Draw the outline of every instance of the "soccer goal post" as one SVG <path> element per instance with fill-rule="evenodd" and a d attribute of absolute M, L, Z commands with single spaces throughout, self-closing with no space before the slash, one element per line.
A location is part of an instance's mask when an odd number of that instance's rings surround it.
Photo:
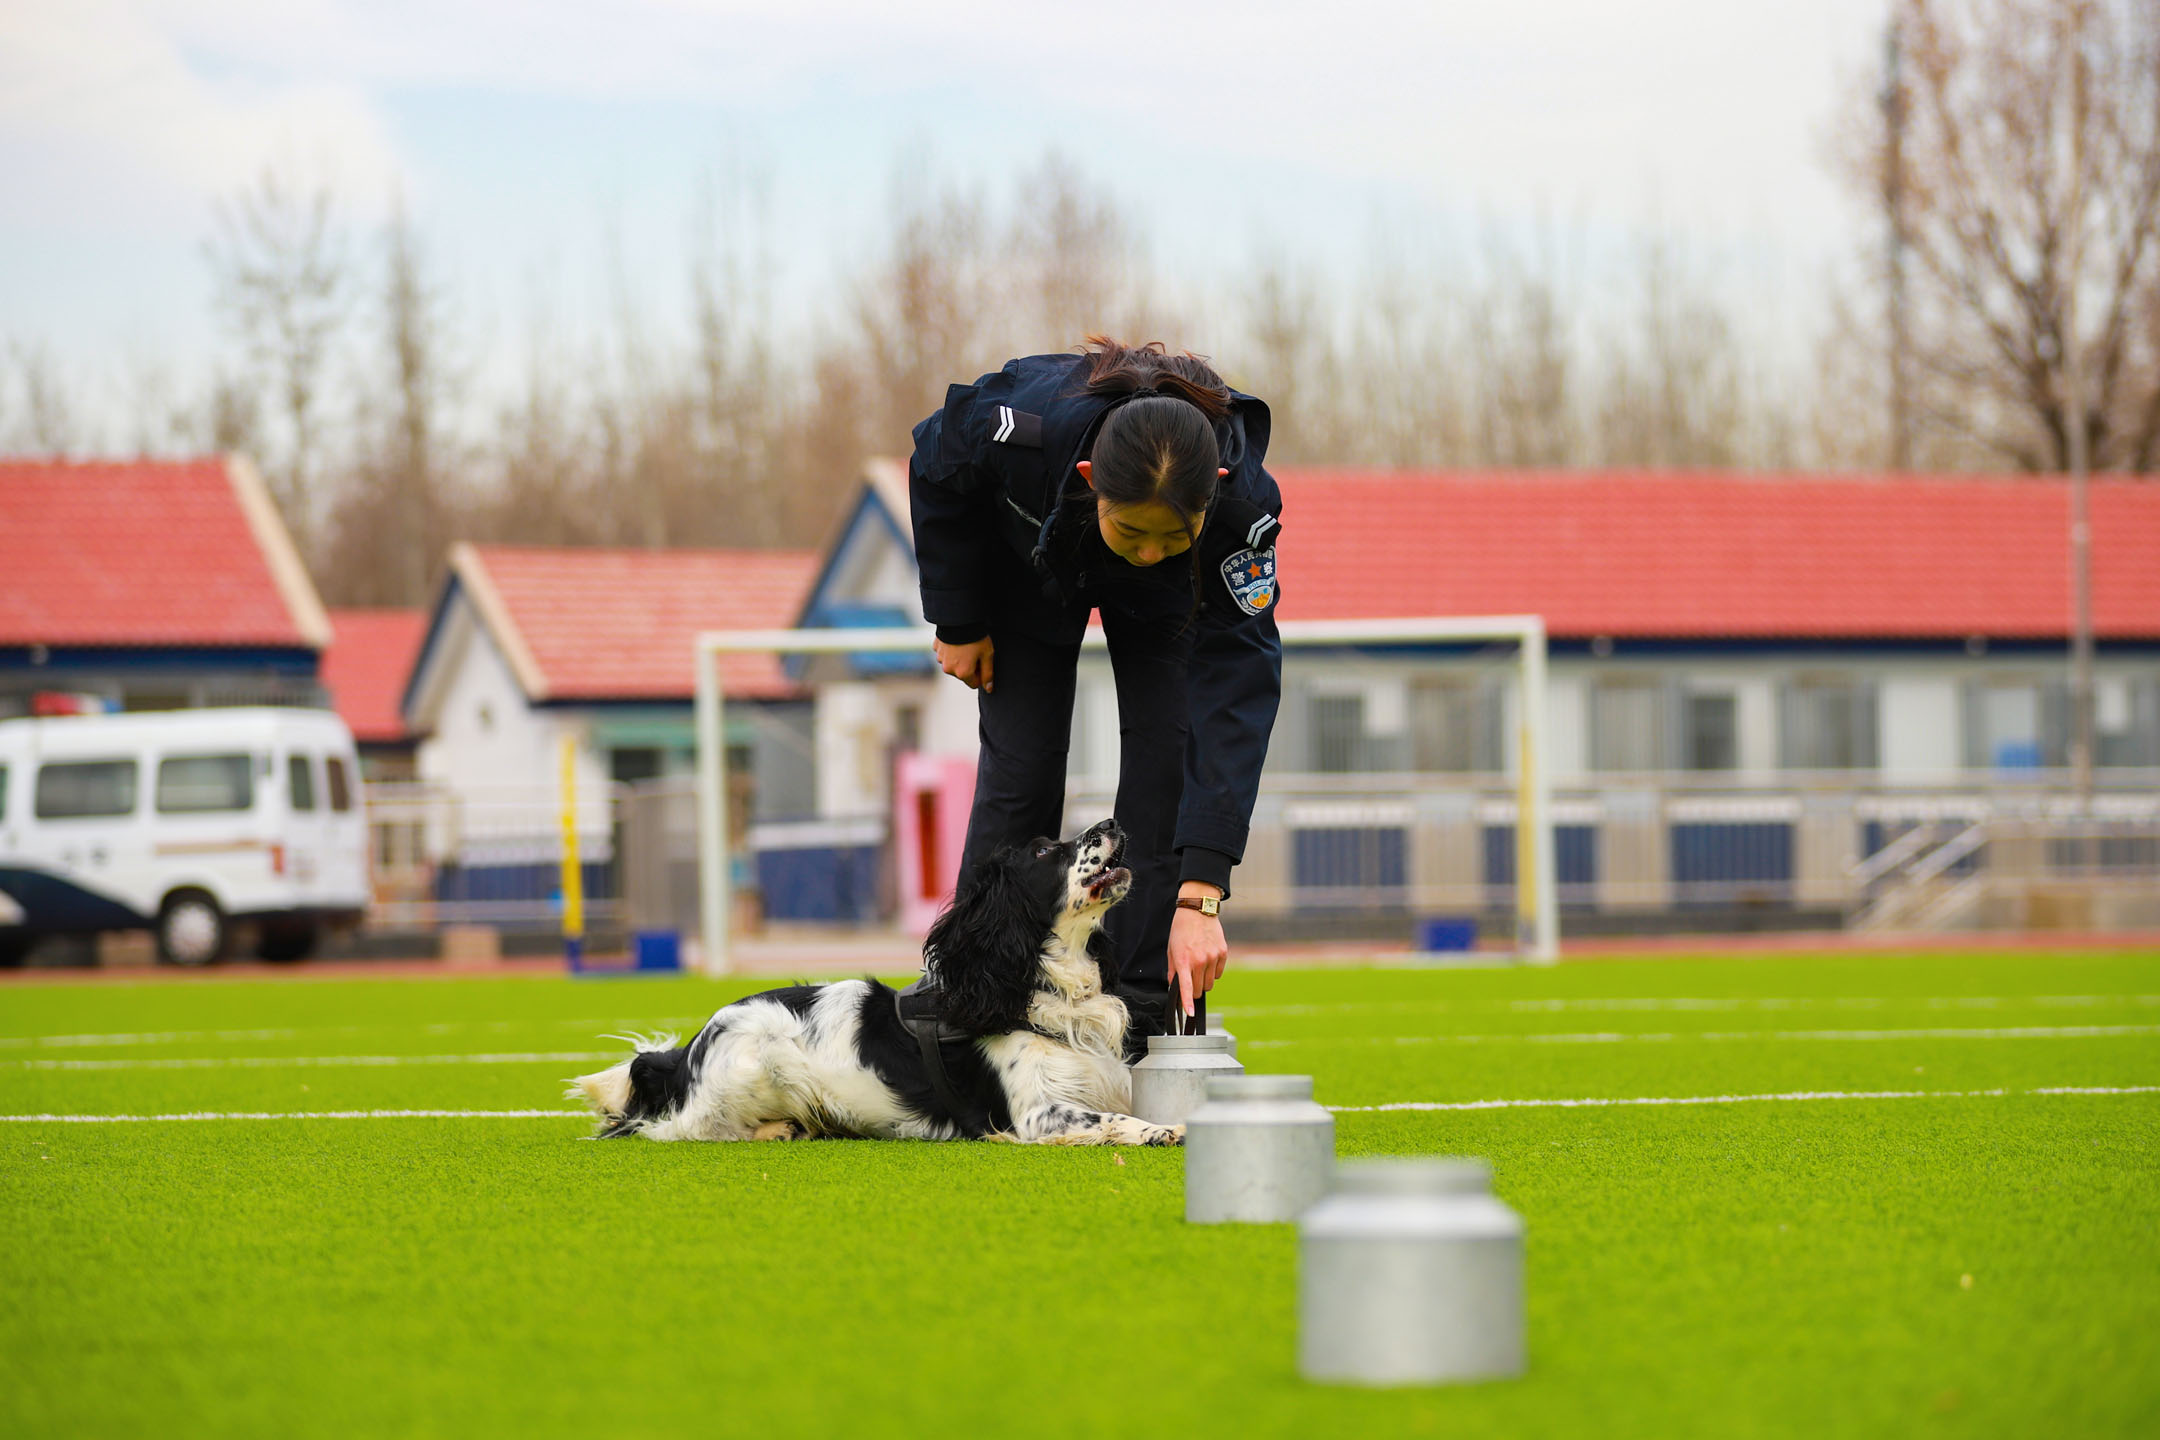
<path fill-rule="evenodd" d="M 1547 738 L 1546 633 L 1540 615 L 1279 622 L 1284 648 L 1357 652 L 1500 643 L 1514 645 L 1517 680 L 1514 857 L 1517 956 L 1527 963 L 1553 963 L 1559 956 L 1558 911 Z M 728 764 L 720 658 L 733 653 L 796 656 L 879 653 L 931 654 L 933 633 L 928 626 L 703 632 L 695 640 L 695 726 L 697 753 L 697 834 L 702 970 L 711 976 L 730 973 L 732 954 L 732 880 L 728 812 Z M 1103 634 L 1095 629 L 1083 645 L 1102 649 Z"/>

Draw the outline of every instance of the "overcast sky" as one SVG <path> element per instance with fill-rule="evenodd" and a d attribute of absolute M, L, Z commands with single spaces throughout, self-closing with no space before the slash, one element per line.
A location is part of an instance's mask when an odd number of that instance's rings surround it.
<path fill-rule="evenodd" d="M 753 175 L 766 193 L 785 306 L 812 314 L 837 277 L 879 248 L 876 222 L 903 156 L 954 182 L 998 190 L 1052 148 L 1118 197 L 1162 267 L 1179 281 L 1233 292 L 1257 256 L 1280 256 L 1342 274 L 1371 254 L 1377 234 L 1416 247 L 1537 223 L 1608 237 L 1651 222 L 1682 235 L 1768 313 L 1806 314 L 1804 292 L 1861 223 L 1823 168 L 1823 135 L 1842 82 L 1875 56 L 1884 0 L 1564 0 L 1292 3 L 795 3 L 659 0 L 0 0 L 0 339 L 47 343 L 85 380 L 156 362 L 186 375 L 218 346 L 201 251 L 213 202 L 276 157 L 333 176 L 357 219 L 375 218 L 400 186 L 476 330 L 496 334 L 544 294 L 572 328 L 597 315 L 610 251 L 652 304 L 677 294 L 702 176 Z"/>

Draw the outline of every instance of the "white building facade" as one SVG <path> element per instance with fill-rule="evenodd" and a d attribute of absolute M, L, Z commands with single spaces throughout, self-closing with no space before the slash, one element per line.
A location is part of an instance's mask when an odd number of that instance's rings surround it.
<path fill-rule="evenodd" d="M 1656 586 L 1666 558 L 1588 553 L 1580 565 L 1609 570 L 1589 586 L 1540 571 L 1532 549 L 1519 576 L 1474 577 L 1428 601 L 1390 579 L 1379 535 L 1408 523 L 1457 530 L 1484 492 L 1434 477 L 1425 520 L 1342 495 L 1346 477 L 1288 474 L 1283 552 L 1285 616 L 1343 619 L 1405 614 L 1544 613 L 1552 630 L 1546 761 L 1554 786 L 1562 899 L 1573 929 L 1857 924 L 1913 869 L 1941 860 L 1924 878 L 1973 874 L 1981 826 L 2062 816 L 2070 791 L 2071 702 L 2065 644 L 1990 588 L 1988 544 L 2041 546 L 2047 537 L 1875 533 L 1870 506 L 1935 505 L 1961 515 L 2031 498 L 1998 482 L 1933 482 L 1921 492 L 1729 479 L 1706 497 L 1701 477 L 1667 487 L 1636 477 L 1634 506 L 1785 508 L 1770 522 L 1819 546 L 1886 553 L 1834 623 L 1855 634 L 1820 635 L 1823 599 L 1800 592 L 1819 557 L 1781 553 L 1775 565 L 1747 556 L 1679 589 L 1662 614 L 1644 615 L 1630 588 Z M 1513 907 L 1513 824 L 1521 713 L 1512 654 L 1426 648 L 1288 653 L 1283 700 L 1247 854 L 1235 877 L 1239 913 L 1293 934 L 1435 914 L 1471 914 L 1502 925 Z M 898 748 L 973 755 L 973 693 L 928 669 L 879 660 L 806 672 L 816 691 L 820 812 L 869 820 L 892 813 L 890 756 Z M 2160 586 L 2124 585 L 2117 561 L 2113 634 L 2103 633 L 2095 675 L 2093 845 L 2131 879 L 2160 855 Z M 902 474 L 892 466 L 867 483 L 801 618 L 804 624 L 920 623 Z M 1084 655 L 1074 720 L 1067 823 L 1077 827 L 1109 813 L 1116 783 L 1118 714 L 1107 660 Z M 2105 898 L 2064 901 L 2065 923 L 2160 924 L 2160 906 L 2111 885 Z M 1965 889 L 1958 923 L 2029 923 L 2032 908 Z M 2147 527 L 2160 555 L 2160 503 L 2117 518 L 2116 544 L 2134 547 Z M 1463 568 L 1507 543 L 1511 528 L 1493 536 L 1454 535 L 1449 546 Z M 1968 562 L 1978 572 L 1948 605 L 1940 597 Z M 1525 480 L 1532 499 L 1567 502 Z"/>

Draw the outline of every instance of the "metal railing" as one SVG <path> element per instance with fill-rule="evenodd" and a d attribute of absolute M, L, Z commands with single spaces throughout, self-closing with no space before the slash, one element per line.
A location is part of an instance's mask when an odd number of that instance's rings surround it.
<path fill-rule="evenodd" d="M 1559 956 L 1559 907 L 1550 817 L 1552 790 L 1547 763 L 1547 646 L 1543 617 L 1533 616 L 1435 617 L 1350 621 L 1284 621 L 1279 626 L 1280 641 L 1289 649 L 1381 650 L 1396 647 L 1488 641 L 1514 644 L 1519 692 L 1533 699 L 1520 707 L 1512 796 L 1527 820 L 1512 833 L 1517 866 L 1529 883 L 1510 887 L 1513 933 L 1520 958 L 1535 963 L 1553 963 Z M 710 973 L 726 973 L 733 916 L 730 824 L 722 799 L 727 787 L 728 761 L 722 721 L 724 700 L 719 659 L 724 654 L 826 655 L 929 652 L 934 637 L 927 627 L 702 632 L 695 641 L 696 714 L 702 965 Z M 1096 630 L 1083 643 L 1083 648 L 1103 648 L 1102 634 Z"/>
<path fill-rule="evenodd" d="M 1941 776 L 1924 783 L 1894 784 L 1871 772 L 1787 772 L 1743 777 L 1690 772 L 1572 777 L 1554 788 L 1550 804 L 1555 902 L 1587 926 L 1602 916 L 1653 929 L 1661 915 L 1692 924 L 1773 922 L 1780 913 L 1873 930 L 2080 924 L 2099 929 L 2160 926 L 2160 771 L 2107 771 L 2089 812 L 2049 774 Z M 1515 822 L 1521 787 L 1507 774 L 1310 773 L 1268 772 L 1237 887 L 1239 916 L 1296 918 L 1353 929 L 1371 918 L 1470 915 L 1503 932 L 1517 911 Z M 454 923 L 546 930 L 559 921 L 559 803 L 551 784 L 456 793 L 441 785 L 374 783 L 368 790 L 378 928 L 420 931 Z M 695 782 L 683 776 L 602 790 L 581 810 L 580 843 L 594 928 L 670 928 L 693 935 L 704 918 Z M 789 826 L 748 826 L 748 796 L 732 824 L 728 889 L 743 897 L 729 921 L 741 928 L 757 923 L 762 852 L 807 843 Z M 1068 786 L 1067 820 L 1076 827 L 1111 813 L 1113 788 L 1085 775 Z M 848 821 L 847 844 L 876 850 L 887 842 L 883 820 Z"/>
<path fill-rule="evenodd" d="M 450 925 L 488 925 L 507 930 L 546 931 L 561 923 L 561 794 L 554 784 L 454 788 L 435 782 L 371 782 L 366 788 L 372 882 L 369 928 L 393 931 L 427 931 Z M 588 926 L 605 928 L 617 923 L 620 900 L 616 842 L 621 786 L 609 786 L 603 793 L 581 800 L 578 825 Z"/>

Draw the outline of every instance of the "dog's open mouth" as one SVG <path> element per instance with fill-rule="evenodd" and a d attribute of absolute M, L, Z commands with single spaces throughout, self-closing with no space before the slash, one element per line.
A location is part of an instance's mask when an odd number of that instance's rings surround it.
<path fill-rule="evenodd" d="M 1131 880 L 1130 870 L 1117 866 L 1108 866 L 1083 882 L 1089 900 L 1100 900 L 1108 891 L 1122 886 Z"/>
<path fill-rule="evenodd" d="M 1126 850 L 1126 837 L 1120 829 L 1110 825 L 1108 832 L 1111 847 L 1101 863 L 1101 868 L 1082 879 L 1081 885 L 1089 901 L 1098 901 L 1108 892 L 1129 882 L 1131 878 L 1130 871 L 1120 866 Z"/>

